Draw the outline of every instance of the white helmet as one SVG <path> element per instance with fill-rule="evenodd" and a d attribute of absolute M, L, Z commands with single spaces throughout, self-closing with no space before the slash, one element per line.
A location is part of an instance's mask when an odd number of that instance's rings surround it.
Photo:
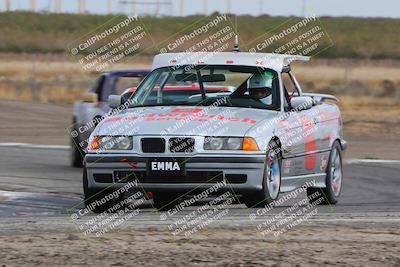
<path fill-rule="evenodd" d="M 249 84 L 248 88 L 250 89 L 257 88 L 263 88 L 267 87 L 270 88 L 271 86 L 271 77 L 269 76 L 265 76 L 259 73 L 255 73 L 249 80 Z"/>
<path fill-rule="evenodd" d="M 272 90 L 271 88 L 272 82 L 272 76 L 266 75 L 260 74 L 262 73 L 257 73 L 252 76 L 249 80 L 248 85 L 249 95 L 254 98 L 257 99 L 262 99 L 267 97 L 271 94 Z"/>

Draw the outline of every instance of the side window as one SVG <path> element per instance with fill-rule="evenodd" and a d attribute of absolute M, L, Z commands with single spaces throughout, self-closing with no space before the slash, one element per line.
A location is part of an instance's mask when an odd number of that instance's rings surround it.
<path fill-rule="evenodd" d="M 290 73 L 284 72 L 282 74 L 282 78 L 284 87 L 285 101 L 285 106 L 289 106 L 290 98 L 293 96 L 298 96 L 299 94 L 299 93 L 296 87 L 289 74 Z"/>
<path fill-rule="evenodd" d="M 128 89 L 133 88 L 131 89 L 135 88 L 135 90 L 142 79 L 141 77 L 131 77 L 127 76 L 129 77 L 115 77 L 112 79 L 111 86 L 111 93 L 109 93 L 115 95 L 120 95 L 125 91 Z"/>
<path fill-rule="evenodd" d="M 103 87 L 103 86 L 105 79 L 105 75 L 101 75 L 95 82 L 95 84 L 93 88 L 93 92 L 97 94 L 97 97 L 99 102 L 103 100 L 101 98 Z"/>
<path fill-rule="evenodd" d="M 298 94 L 298 91 L 290 77 L 291 76 L 287 73 L 282 73 L 283 81 L 284 85 L 286 89 L 289 94 L 290 95 L 294 94 L 294 95 Z"/>

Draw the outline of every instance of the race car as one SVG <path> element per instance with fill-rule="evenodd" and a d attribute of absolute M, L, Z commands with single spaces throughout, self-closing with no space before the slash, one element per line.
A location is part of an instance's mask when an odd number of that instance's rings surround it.
<path fill-rule="evenodd" d="M 88 154 L 84 157 L 83 186 L 86 207 L 95 212 L 103 212 L 111 209 L 123 197 L 127 184 L 132 191 L 152 192 L 155 209 L 164 210 L 172 208 L 184 198 L 196 192 L 207 190 L 218 184 L 218 192 L 231 191 L 248 207 L 263 207 L 278 199 L 280 194 L 304 187 L 312 203 L 316 201 L 315 196 L 319 196 L 317 204 L 336 204 L 341 193 L 343 180 L 342 157 L 348 143 L 343 139 L 341 115 L 334 96 L 319 94 L 304 94 L 289 64 L 294 61 L 308 61 L 309 57 L 295 55 L 237 52 L 222 52 L 208 53 L 196 52 L 162 54 L 155 56 L 151 72 L 128 99 L 113 95 L 109 97 L 109 105 L 119 110 L 118 114 L 108 117 L 98 124 L 89 139 Z M 171 88 L 192 86 L 195 90 L 177 90 L 178 94 L 169 94 Z M 222 90 L 210 90 L 218 87 Z"/>
<path fill-rule="evenodd" d="M 94 128 L 106 113 L 110 111 L 110 108 L 107 102 L 108 100 L 108 96 L 112 94 L 121 94 L 127 87 L 137 86 L 150 71 L 148 70 L 114 70 L 102 74 L 97 78 L 93 86 L 83 95 L 82 100 L 74 104 L 73 113 L 72 126 L 70 130 L 71 134 L 70 143 L 70 158 L 71 166 L 76 167 L 82 167 L 83 159 L 87 146 L 87 141 Z"/>

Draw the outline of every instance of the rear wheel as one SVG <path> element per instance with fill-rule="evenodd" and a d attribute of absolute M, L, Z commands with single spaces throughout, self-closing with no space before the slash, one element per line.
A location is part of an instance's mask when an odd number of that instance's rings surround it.
<path fill-rule="evenodd" d="M 264 166 L 263 181 L 263 187 L 262 191 L 243 195 L 243 201 L 248 208 L 255 207 L 262 207 L 274 201 L 278 198 L 280 189 L 281 181 L 281 156 L 280 149 L 275 140 L 269 143 L 269 150 L 267 151 L 266 158 Z"/>
<path fill-rule="evenodd" d="M 336 204 L 341 193 L 342 187 L 343 176 L 342 161 L 341 148 L 339 142 L 335 141 L 332 147 L 327 168 L 326 183 L 326 188 L 307 188 L 307 193 L 310 203 L 317 203 L 323 205 Z"/>
<path fill-rule="evenodd" d="M 84 167 L 83 172 L 83 183 L 84 199 L 85 207 L 95 213 L 101 213 L 106 211 L 111 212 L 118 210 L 117 204 L 123 197 L 123 195 L 119 195 L 116 197 L 112 194 L 116 191 L 112 190 L 93 190 L 88 187 L 88 183 L 87 172 L 86 167 Z"/>

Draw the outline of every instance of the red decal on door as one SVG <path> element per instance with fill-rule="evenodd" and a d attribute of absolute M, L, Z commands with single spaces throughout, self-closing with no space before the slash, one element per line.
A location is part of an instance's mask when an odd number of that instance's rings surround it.
<path fill-rule="evenodd" d="M 303 130 L 303 134 L 305 145 L 305 153 L 311 152 L 312 151 L 316 151 L 316 145 L 314 135 L 314 126 L 312 123 L 310 118 L 306 117 L 305 116 L 302 120 Z M 312 154 L 306 155 L 305 159 L 306 167 L 307 170 L 311 170 L 315 168 L 316 162 L 316 153 Z"/>

